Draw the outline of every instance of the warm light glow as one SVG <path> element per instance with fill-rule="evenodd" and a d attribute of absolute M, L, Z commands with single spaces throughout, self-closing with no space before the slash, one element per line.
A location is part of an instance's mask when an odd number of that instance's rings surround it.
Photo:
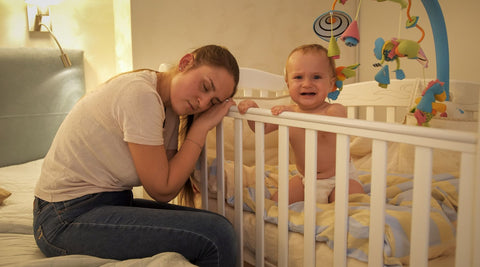
<path fill-rule="evenodd" d="M 58 4 L 64 0 L 25 0 L 25 3 L 32 5 L 34 5 L 40 7 L 47 7 L 49 6 Z"/>
<path fill-rule="evenodd" d="M 132 42 L 131 31 L 126 29 L 131 29 L 130 4 L 130 0 L 114 0 L 114 19 L 115 41 L 116 67 L 116 72 L 124 72 L 132 70 L 133 63 L 132 62 Z"/>

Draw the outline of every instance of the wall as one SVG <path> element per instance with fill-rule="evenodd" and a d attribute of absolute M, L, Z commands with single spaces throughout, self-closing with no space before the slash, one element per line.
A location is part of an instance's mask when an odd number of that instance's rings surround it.
<path fill-rule="evenodd" d="M 50 15 L 52 22 L 52 29 L 57 38 L 64 49 L 79 49 L 84 50 L 86 83 L 87 90 L 91 90 L 117 72 L 115 48 L 113 9 L 112 0 L 65 0 L 51 7 Z M 39 47 L 58 48 L 48 33 L 41 32 L 28 32 L 27 26 L 26 3 L 22 0 L 0 0 L 0 47 Z"/>
<path fill-rule="evenodd" d="M 317 37 L 313 31 L 313 22 L 321 14 L 330 10 L 333 1 L 304 0 L 300 2 L 288 0 L 239 1 L 231 0 L 181 0 L 177 1 L 157 0 L 132 0 L 132 27 L 133 67 L 138 68 L 142 67 L 155 68 L 162 62 L 175 63 L 179 56 L 203 44 L 214 43 L 225 45 L 235 54 L 241 66 L 258 68 L 282 75 L 286 57 L 292 48 L 300 44 L 315 42 L 328 46 L 328 43 Z M 374 40 L 379 37 L 389 39 L 393 37 L 409 39 L 417 41 L 420 37 L 420 32 L 414 29 L 407 30 L 404 26 L 406 19 L 406 9 L 401 11 L 399 4 L 392 1 L 380 2 L 370 0 L 361 2 L 359 17 L 360 35 L 360 45 L 356 48 L 348 48 L 338 41 L 341 51 L 341 58 L 337 61 L 337 65 L 348 65 L 360 62 L 358 81 L 372 80 L 379 69 L 372 66 L 377 62 L 373 54 Z M 467 32 L 480 7 L 480 1 L 464 0 L 461 5 L 457 1 L 439 0 L 446 21 L 450 52 L 450 79 L 458 79 L 480 81 L 473 64 L 478 57 L 475 48 L 480 36 Z M 429 19 L 420 0 L 414 0 L 409 14 L 421 17 L 419 23 L 427 33 L 421 45 L 430 61 L 427 70 L 414 60 L 402 58 L 399 63 L 408 78 L 421 77 L 436 78 L 435 48 Z M 344 5 L 337 3 L 335 9 L 345 11 L 354 19 L 359 1 L 350 0 Z M 395 63 L 390 63 L 390 70 L 395 69 Z"/>
<path fill-rule="evenodd" d="M 98 84 L 115 74 L 133 68 L 157 68 L 161 62 L 175 63 L 180 56 L 201 45 L 215 43 L 227 46 L 236 56 L 241 66 L 258 68 L 282 75 L 286 56 L 297 45 L 314 42 L 329 46 L 326 42 L 317 37 L 313 31 L 313 22 L 318 16 L 331 8 L 331 1 L 305 0 L 301 2 L 288 0 L 242 0 L 181 0 L 177 1 L 159 0 L 64 0 L 50 8 L 54 32 L 64 48 L 81 49 L 85 51 L 86 84 L 88 90 L 95 88 Z M 414 30 L 398 29 L 405 20 L 405 14 L 400 22 L 400 7 L 392 1 L 379 2 L 370 0 L 361 2 L 359 18 L 361 37 L 359 48 L 348 48 L 340 41 L 341 59 L 337 61 L 338 66 L 362 62 L 358 77 L 361 81 L 372 80 L 377 69 L 372 66 L 377 61 L 373 55 L 373 42 L 378 37 L 388 38 L 399 37 L 417 40 L 420 34 Z M 480 36 L 467 30 L 474 27 L 473 23 L 480 7 L 480 1 L 464 0 L 461 5 L 454 1 L 439 0 L 446 20 L 450 51 L 450 75 L 452 79 L 480 81 L 474 65 L 479 58 L 475 49 Z M 31 33 L 27 32 L 26 5 L 24 0 L 0 0 L 0 47 L 57 47 L 47 33 Z M 415 60 L 401 59 L 401 66 L 407 77 L 436 77 L 435 53 L 429 20 L 420 0 L 414 0 L 411 15 L 420 15 L 420 23 L 426 32 L 422 46 L 430 60 L 430 68 L 423 70 Z M 336 9 L 343 10 L 355 17 L 357 1 L 350 0 L 344 5 L 337 3 Z"/>
<path fill-rule="evenodd" d="M 310 43 L 320 43 L 328 47 L 328 43 L 316 36 L 313 30 L 313 22 L 321 14 L 329 10 L 331 3 L 323 1 L 313 0 L 294 1 L 288 0 L 264 0 L 260 1 L 250 0 L 206 0 L 202 1 L 194 0 L 181 0 L 177 1 L 163 0 L 132 0 L 132 32 L 133 62 L 134 68 L 157 68 L 160 63 L 175 63 L 184 54 L 199 46 L 212 43 L 223 45 L 229 48 L 236 57 L 240 66 L 258 68 L 282 75 L 286 57 L 293 48 L 301 44 Z M 342 56 L 338 63 L 354 64 L 355 51 L 349 49 Z M 351 11 L 355 10 L 353 4 L 345 7 Z"/>

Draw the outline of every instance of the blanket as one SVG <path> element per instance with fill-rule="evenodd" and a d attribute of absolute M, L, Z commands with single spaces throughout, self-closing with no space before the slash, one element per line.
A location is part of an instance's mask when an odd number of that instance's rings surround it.
<path fill-rule="evenodd" d="M 413 240 L 410 235 L 412 212 L 413 178 L 412 174 L 389 174 L 387 178 L 386 211 L 384 245 L 384 264 L 390 266 L 400 266 L 409 263 L 410 242 Z M 455 245 L 455 234 L 458 193 L 458 178 L 448 174 L 433 175 L 432 184 L 429 243 L 429 259 L 451 253 Z M 370 213 L 370 173 L 363 171 L 359 178 L 364 187 L 366 194 L 353 194 L 349 196 L 347 256 L 366 262 L 368 261 L 368 241 Z M 316 229 L 316 241 L 325 242 L 333 250 L 334 216 L 334 203 L 327 204 L 317 204 Z M 277 190 L 278 182 L 277 167 L 266 165 L 265 170 L 265 201 L 265 221 L 276 225 L 278 217 L 278 208 L 277 203 L 269 199 L 270 194 Z M 245 211 L 255 212 L 255 167 L 243 166 L 243 198 L 244 202 L 243 207 Z M 289 205 L 289 231 L 303 233 L 303 218 L 304 202 L 298 202 Z M 229 205 L 234 206 L 234 162 L 226 161 L 224 166 L 225 172 L 226 200 Z M 209 189 L 216 192 L 216 178 L 214 172 L 210 172 Z M 292 177 L 298 173 L 293 164 L 289 169 L 289 176 Z M 210 165 L 211 171 L 216 167 L 215 159 Z"/>

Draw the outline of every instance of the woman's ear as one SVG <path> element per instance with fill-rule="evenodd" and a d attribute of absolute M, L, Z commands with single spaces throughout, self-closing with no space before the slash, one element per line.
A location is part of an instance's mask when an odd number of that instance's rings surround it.
<path fill-rule="evenodd" d="M 184 55 L 181 59 L 179 63 L 179 71 L 184 71 L 182 70 L 186 69 L 189 64 L 193 63 L 194 58 L 193 54 L 189 54 L 191 53 Z"/>

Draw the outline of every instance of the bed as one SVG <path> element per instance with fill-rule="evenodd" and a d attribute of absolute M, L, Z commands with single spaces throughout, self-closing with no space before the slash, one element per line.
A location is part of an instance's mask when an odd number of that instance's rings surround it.
<path fill-rule="evenodd" d="M 33 189 L 38 178 L 44 157 L 61 122 L 72 107 L 85 93 L 83 50 L 65 50 L 72 63 L 71 68 L 64 68 L 58 50 L 53 49 L 21 48 L 0 48 L 0 71 L 2 75 L 0 82 L 0 266 L 148 266 L 194 266 L 179 254 L 167 252 L 147 258 L 119 261 L 80 255 L 75 255 L 46 258 L 36 245 L 33 235 Z M 141 196 L 141 190 L 137 190 L 136 196 Z"/>
<path fill-rule="evenodd" d="M 195 205 L 223 214 L 233 222 L 241 245 L 239 262 L 259 266 L 478 266 L 480 258 L 477 252 L 480 247 L 480 232 L 478 228 L 480 210 L 480 185 L 478 181 L 478 111 L 480 83 L 450 80 L 450 97 L 448 118 L 433 118 L 429 127 L 419 126 L 411 110 L 429 79 L 392 80 L 387 89 L 379 87 L 376 81 L 347 84 L 336 101 L 348 107 L 348 118 L 336 118 L 286 112 L 278 116 L 272 116 L 269 109 L 272 105 L 290 102 L 282 76 L 249 68 L 241 68 L 239 91 L 235 97 L 236 102 L 249 97 L 261 105 L 241 116 L 234 106 L 220 125 L 209 133 L 206 147 L 195 170 L 195 183 L 199 191 Z M 287 205 L 288 178 L 296 173 L 288 142 L 288 127 L 305 127 L 307 143 L 315 143 L 317 130 L 337 132 L 336 196 L 340 196 L 334 204 L 315 204 L 315 171 L 306 171 L 306 184 L 305 201 Z M 346 195 L 349 158 L 359 171 L 366 194 Z M 256 129 L 263 129 L 262 123 L 276 123 L 280 125 L 279 130 L 265 136 L 261 130 L 254 133 L 247 127 L 246 120 L 256 120 Z M 307 146 L 306 170 L 315 170 L 316 146 Z M 278 203 L 269 200 L 268 196 L 277 189 L 280 194 Z"/>

